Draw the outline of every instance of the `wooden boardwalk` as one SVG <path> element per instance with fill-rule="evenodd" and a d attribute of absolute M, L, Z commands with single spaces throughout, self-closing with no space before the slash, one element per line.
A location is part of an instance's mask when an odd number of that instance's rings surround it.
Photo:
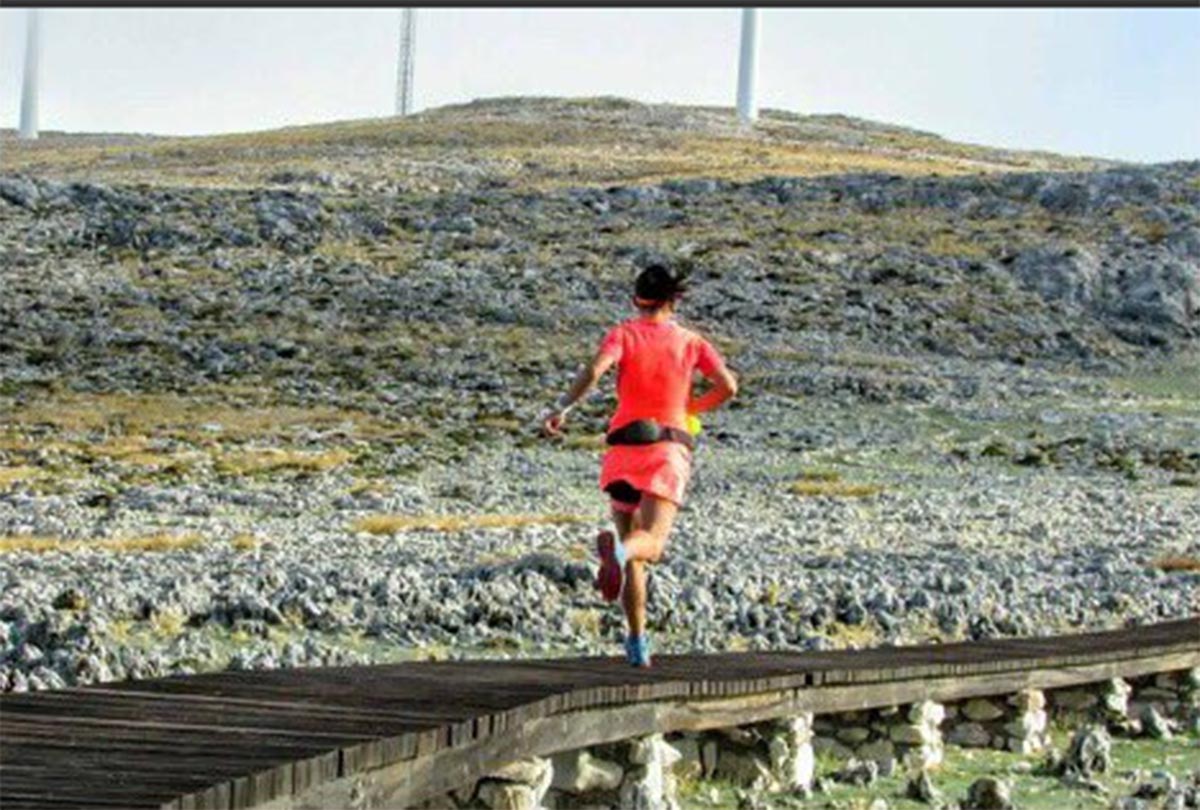
<path fill-rule="evenodd" d="M 616 735 L 731 725 L 802 711 L 831 711 L 889 705 L 927 698 L 949 700 L 1200 666 L 1200 618 L 1106 633 L 844 652 L 658 656 L 651 671 L 635 671 L 616 659 L 448 662 L 207 674 L 0 697 L 0 806 L 5 810 L 28 808 L 288 808 L 336 806 L 336 797 L 371 786 L 389 801 L 370 806 L 400 806 L 461 785 L 506 760 L 620 738 Z M 602 712 L 606 723 L 584 722 Z"/>

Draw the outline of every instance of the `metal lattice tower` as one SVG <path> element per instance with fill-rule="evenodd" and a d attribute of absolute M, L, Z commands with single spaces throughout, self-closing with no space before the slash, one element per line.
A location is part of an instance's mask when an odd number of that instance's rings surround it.
<path fill-rule="evenodd" d="M 19 134 L 20 139 L 36 139 L 38 135 L 38 106 L 40 54 L 39 13 L 38 9 L 28 9 L 27 16 L 26 49 L 20 111 Z"/>
<path fill-rule="evenodd" d="M 412 112 L 413 100 L 413 68 L 415 44 L 415 25 L 416 9 L 406 8 L 401 11 L 395 114 L 404 117 Z"/>
<path fill-rule="evenodd" d="M 758 112 L 756 93 L 756 85 L 758 54 L 758 8 L 744 8 L 742 14 L 738 82 L 737 105 L 739 121 L 744 126 L 749 126 L 758 118 Z"/>

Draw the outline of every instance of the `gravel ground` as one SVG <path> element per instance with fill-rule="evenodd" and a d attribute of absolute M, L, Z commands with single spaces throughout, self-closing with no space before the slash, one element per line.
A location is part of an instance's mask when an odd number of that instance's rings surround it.
<path fill-rule="evenodd" d="M 0 534 L 92 538 L 194 534 L 197 545 L 179 550 L 109 550 L 87 539 L 75 550 L 9 551 L 0 570 L 0 619 L 9 641 L 0 684 L 19 689 L 227 667 L 267 667 L 434 656 L 613 654 L 621 631 L 619 611 L 602 603 L 592 589 L 591 537 L 604 520 L 604 502 L 594 488 L 598 452 L 549 444 L 477 448 L 467 463 L 437 466 L 363 490 L 346 471 L 135 487 L 97 505 L 88 483 L 68 495 L 8 495 L 0 499 Z M 761 432 L 763 413 L 747 409 L 714 416 L 697 459 L 693 488 L 664 561 L 652 578 L 651 622 L 658 650 L 804 649 L 1047 633 L 1148 622 L 1195 613 L 1200 597 L 1200 572 L 1161 570 L 1154 561 L 1200 553 L 1200 490 L 1146 464 L 1131 475 L 1078 463 L 1036 465 L 992 456 L 930 430 L 925 407 L 809 406 L 792 411 L 809 416 L 773 440 Z M 456 530 L 355 531 L 355 521 L 374 515 L 461 515 L 468 525 Z M 505 528 L 471 527 L 485 515 L 560 515 L 573 522 Z M 794 494 L 796 480 L 872 487 L 861 497 Z M 1066 432 L 1052 409 L 1041 419 Z"/>

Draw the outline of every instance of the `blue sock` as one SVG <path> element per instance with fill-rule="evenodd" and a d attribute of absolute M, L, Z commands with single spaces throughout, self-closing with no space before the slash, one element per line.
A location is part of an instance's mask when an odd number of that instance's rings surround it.
<path fill-rule="evenodd" d="M 614 556 L 619 566 L 624 570 L 627 560 L 627 553 L 623 543 L 620 539 L 616 539 L 614 543 Z"/>

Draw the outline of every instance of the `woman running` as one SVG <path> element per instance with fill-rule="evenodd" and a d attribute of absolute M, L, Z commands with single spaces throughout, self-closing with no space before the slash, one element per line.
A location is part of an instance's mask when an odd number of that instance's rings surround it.
<path fill-rule="evenodd" d="M 651 662 L 645 623 L 646 591 L 646 564 L 657 562 L 661 557 L 688 482 L 694 438 L 688 427 L 696 415 L 714 409 L 736 394 L 737 382 L 714 347 L 705 339 L 675 322 L 675 305 L 687 287 L 683 275 L 657 263 L 644 269 L 636 278 L 633 302 L 639 314 L 608 331 L 591 363 L 583 367 L 570 388 L 543 419 L 544 430 L 549 436 L 559 435 L 568 411 L 596 385 L 610 367 L 617 366 L 617 408 L 608 425 L 607 442 L 610 446 L 602 461 L 600 488 L 608 494 L 619 541 L 606 529 L 597 538 L 600 569 L 596 584 L 607 602 L 622 597 L 629 630 L 624 643 L 629 664 L 646 668 Z M 699 397 L 691 395 L 694 370 L 711 380 L 713 388 Z"/>

